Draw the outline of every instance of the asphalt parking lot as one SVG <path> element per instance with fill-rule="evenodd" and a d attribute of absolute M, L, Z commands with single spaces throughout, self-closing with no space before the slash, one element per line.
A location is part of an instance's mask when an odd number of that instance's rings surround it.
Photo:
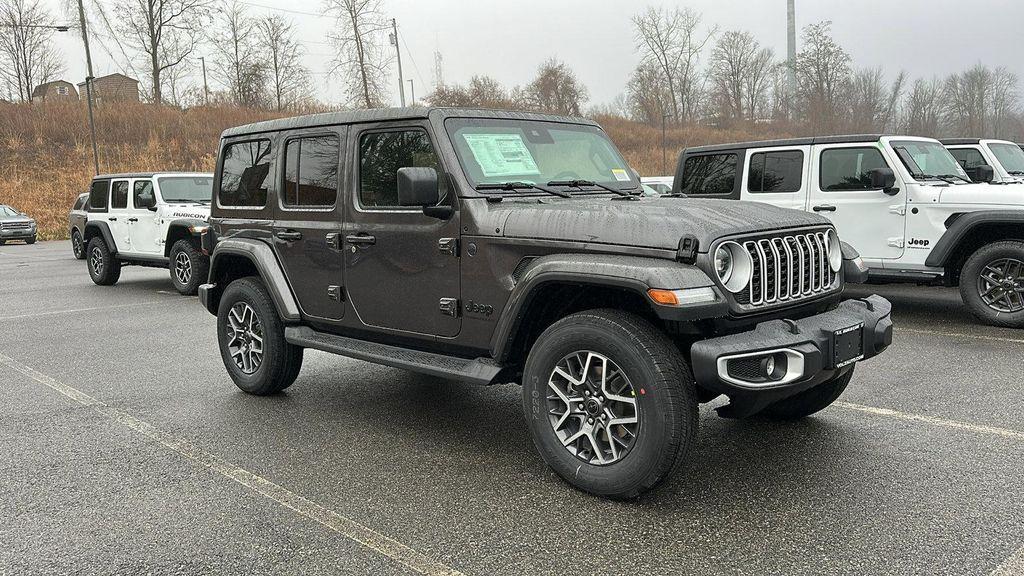
<path fill-rule="evenodd" d="M 1024 573 L 1024 332 L 978 326 L 962 311 L 956 291 L 936 288 L 853 287 L 850 294 L 880 293 L 895 302 L 896 341 L 888 353 L 861 366 L 841 403 L 799 424 L 723 420 L 705 407 L 694 462 L 670 486 L 635 503 L 614 503 L 575 492 L 548 471 L 532 447 L 521 411 L 517 386 L 473 387 L 309 351 L 299 381 L 280 397 L 256 398 L 237 391 L 223 369 L 214 336 L 214 320 L 197 302 L 173 292 L 166 271 L 127 267 L 116 287 L 96 287 L 65 241 L 0 247 L 0 558 L 0 573 L 333 574 L 898 574 L 1007 575 Z"/>

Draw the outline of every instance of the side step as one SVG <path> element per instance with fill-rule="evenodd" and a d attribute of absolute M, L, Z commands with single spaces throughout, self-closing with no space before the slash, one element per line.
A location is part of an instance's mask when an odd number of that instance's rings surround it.
<path fill-rule="evenodd" d="M 360 340 L 316 331 L 308 327 L 285 327 L 285 340 L 292 344 L 379 364 L 445 378 L 450 378 L 483 385 L 493 384 L 495 379 L 502 367 L 487 358 L 468 359 L 414 350 Z"/>

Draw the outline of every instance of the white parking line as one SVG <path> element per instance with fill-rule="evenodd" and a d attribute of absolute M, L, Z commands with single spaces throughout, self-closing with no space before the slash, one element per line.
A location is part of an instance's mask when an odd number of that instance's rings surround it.
<path fill-rule="evenodd" d="M 338 534 L 358 543 L 419 573 L 428 575 L 462 576 L 461 572 L 432 559 L 399 542 L 338 513 L 303 497 L 269 480 L 207 452 L 185 440 L 167 433 L 125 412 L 109 406 L 85 393 L 37 371 L 5 355 L 0 354 L 0 363 L 63 395 L 109 419 L 117 422 L 175 452 L 194 464 L 205 467 L 301 515 L 313 520 Z"/>
<path fill-rule="evenodd" d="M 1024 547 L 1021 547 L 1009 558 L 989 574 L 991 576 L 1021 576 L 1024 572 Z"/>
<path fill-rule="evenodd" d="M 938 426 L 961 429 L 973 432 L 1000 436 L 1010 438 L 1024 440 L 1024 432 L 1009 429 L 952 420 L 917 414 L 901 412 L 894 410 L 844 402 L 835 402 L 833 406 L 839 407 L 875 415 L 930 424 Z"/>
<path fill-rule="evenodd" d="M 899 328 L 896 330 L 900 333 L 904 332 L 952 337 L 958 337 L 972 339 L 994 341 L 1016 343 L 1024 343 L 1024 339 L 1020 339 L 1004 337 L 968 334 L 962 333 L 937 331 L 925 329 L 905 328 Z"/>
<path fill-rule="evenodd" d="M 170 302 L 176 300 L 168 299 L 156 300 L 145 301 L 123 304 L 72 309 L 59 310 L 26 314 L 0 317 L 0 321 L 56 315 L 86 312 L 100 310 L 115 309 L 129 307 L 138 307 Z"/>

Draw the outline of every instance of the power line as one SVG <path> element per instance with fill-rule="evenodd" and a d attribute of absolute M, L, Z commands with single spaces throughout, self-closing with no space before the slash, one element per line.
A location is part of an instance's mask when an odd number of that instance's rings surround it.
<path fill-rule="evenodd" d="M 290 9 L 282 8 L 246 1 L 238 0 L 239 3 L 242 4 L 265 9 L 299 15 L 315 17 L 323 18 L 326 14 Z"/>

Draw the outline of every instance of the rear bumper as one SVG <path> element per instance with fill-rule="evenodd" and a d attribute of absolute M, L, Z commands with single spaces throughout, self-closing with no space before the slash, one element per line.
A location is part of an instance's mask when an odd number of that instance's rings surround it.
<path fill-rule="evenodd" d="M 695 378 L 699 386 L 730 398 L 730 404 L 718 410 L 723 416 L 742 417 L 754 414 L 774 402 L 806 390 L 851 370 L 855 363 L 878 355 L 892 343 L 891 304 L 882 297 L 874 295 L 867 298 L 843 301 L 835 310 L 797 320 L 774 320 L 760 323 L 751 331 L 696 342 L 691 349 L 691 360 Z M 860 350 L 856 349 L 856 336 L 840 337 L 835 336 L 852 328 L 854 333 L 861 325 Z"/>

